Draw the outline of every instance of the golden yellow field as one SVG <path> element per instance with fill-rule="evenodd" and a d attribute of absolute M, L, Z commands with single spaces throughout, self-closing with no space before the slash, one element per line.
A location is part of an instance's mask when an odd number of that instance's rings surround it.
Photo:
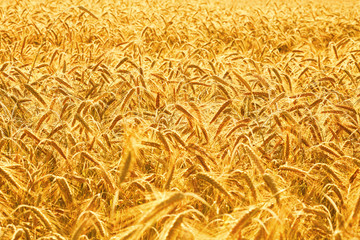
<path fill-rule="evenodd" d="M 89 239 L 171 240 L 310 239 L 360 239 L 360 117 L 360 18 L 358 1 L 314 1 L 174 0 L 15 0 L 1 0 L 0 5 L 0 239 L 84 240 Z"/>

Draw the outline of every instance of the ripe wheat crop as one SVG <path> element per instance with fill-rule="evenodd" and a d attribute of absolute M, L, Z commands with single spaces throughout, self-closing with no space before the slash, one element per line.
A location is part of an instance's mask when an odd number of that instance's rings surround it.
<path fill-rule="evenodd" d="M 309 239 L 360 239 L 360 133 L 359 129 L 360 93 L 360 18 L 358 1 L 310 0 L 289 1 L 197 0 L 77 0 L 0 0 L 0 239 L 117 240 L 172 240 Z"/>

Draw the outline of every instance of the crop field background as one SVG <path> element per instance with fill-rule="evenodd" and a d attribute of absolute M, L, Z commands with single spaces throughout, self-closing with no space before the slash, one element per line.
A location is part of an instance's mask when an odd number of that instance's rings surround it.
<path fill-rule="evenodd" d="M 13 1 L 1 0 L 0 5 L 0 239 L 84 240 L 89 239 L 177 240 L 198 239 L 220 240 L 261 239 L 360 239 L 360 130 L 359 126 L 360 96 L 360 18 L 358 1 L 207 1 L 153 0 L 135 1 L 19 0 Z"/>

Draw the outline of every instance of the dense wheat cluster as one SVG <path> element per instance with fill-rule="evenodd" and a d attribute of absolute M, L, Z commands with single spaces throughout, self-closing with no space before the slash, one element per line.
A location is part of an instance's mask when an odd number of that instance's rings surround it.
<path fill-rule="evenodd" d="M 341 2 L 300 1 L 296 3 L 272 1 L 204 1 L 156 0 L 138 1 L 24 0 L 12 1 L 2 0 L 0 4 L 0 239 L 47 239 L 68 240 L 105 239 L 159 240 L 214 239 L 234 240 L 247 239 L 359 239 L 360 201 L 360 130 L 359 126 L 360 96 L 360 18 L 357 1 Z"/>

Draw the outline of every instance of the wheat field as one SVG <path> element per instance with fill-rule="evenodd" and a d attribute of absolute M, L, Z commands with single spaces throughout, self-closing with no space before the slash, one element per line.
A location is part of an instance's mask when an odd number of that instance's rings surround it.
<path fill-rule="evenodd" d="M 89 239 L 169 240 L 314 239 L 360 239 L 360 139 L 359 117 L 360 105 L 360 18 L 358 1 L 291 1 L 195 0 L 191 1 L 169 0 L 53 0 L 1 0 L 0 8 L 0 239 L 84 240 Z"/>

